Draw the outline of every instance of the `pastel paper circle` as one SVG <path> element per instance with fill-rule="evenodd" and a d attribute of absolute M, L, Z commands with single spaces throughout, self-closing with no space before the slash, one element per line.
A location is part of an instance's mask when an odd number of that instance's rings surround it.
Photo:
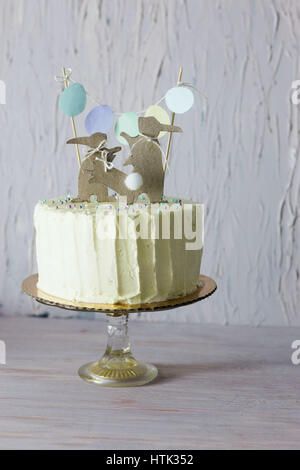
<path fill-rule="evenodd" d="M 145 113 L 145 117 L 154 116 L 160 123 L 170 125 L 170 118 L 166 110 L 160 106 L 156 105 L 151 105 L 146 111 Z M 164 135 L 168 133 L 165 131 L 161 131 L 158 136 L 158 138 L 160 138 L 164 136 Z"/>
<path fill-rule="evenodd" d="M 129 190 L 136 190 L 140 188 L 141 187 L 143 183 L 143 179 L 141 174 L 136 172 L 129 174 L 125 179 L 125 184 Z"/>
<path fill-rule="evenodd" d="M 85 109 L 87 97 L 86 99 L 86 93 L 84 87 L 78 83 L 74 83 L 64 90 L 60 96 L 59 101 L 59 106 L 62 111 L 69 117 L 73 117 L 80 114 Z"/>
<path fill-rule="evenodd" d="M 194 96 L 191 90 L 183 86 L 180 86 L 169 89 L 165 97 L 166 104 L 170 111 L 180 114 L 184 113 L 190 109 L 193 105 L 194 101 Z"/>
<path fill-rule="evenodd" d="M 129 136 L 134 137 L 138 135 L 139 134 L 138 123 L 138 116 L 133 112 L 126 112 L 119 117 L 115 125 L 114 131 L 115 135 L 119 142 L 123 144 L 128 145 L 128 143 L 120 134 L 123 132 L 127 133 Z"/>
<path fill-rule="evenodd" d="M 97 132 L 108 133 L 111 128 L 113 124 L 113 113 L 110 107 L 106 105 L 100 105 L 92 109 L 88 114 L 85 119 L 85 128 L 89 134 L 93 134 Z"/>

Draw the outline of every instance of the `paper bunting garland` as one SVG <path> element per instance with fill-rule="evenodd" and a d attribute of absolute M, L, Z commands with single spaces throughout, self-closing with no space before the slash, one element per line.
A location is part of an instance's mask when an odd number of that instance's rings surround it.
<path fill-rule="evenodd" d="M 118 112 L 92 98 L 82 85 L 71 78 L 72 70 L 62 67 L 63 76 L 55 76 L 56 81 L 63 83 L 65 88 L 59 99 L 59 107 L 71 119 L 74 137 L 67 142 L 75 145 L 80 169 L 78 180 L 78 197 L 74 201 L 90 201 L 91 196 L 99 202 L 112 201 L 118 196 L 127 196 L 127 204 L 131 204 L 138 199 L 141 194 L 146 194 L 149 202 L 153 203 L 162 201 L 164 181 L 170 150 L 171 140 L 173 133 L 179 133 L 183 130 L 174 124 L 175 114 L 181 114 L 186 112 L 194 105 L 194 95 L 191 88 L 207 99 L 200 91 L 191 84 L 182 82 L 182 67 L 180 67 L 177 85 L 170 89 L 156 103 L 141 111 L 135 112 L 131 111 L 123 113 Z M 114 127 L 114 134 L 119 142 L 129 147 L 128 156 L 122 165 L 131 167 L 129 174 L 115 167 L 115 154 L 121 150 L 121 146 L 111 148 L 107 147 L 107 135 L 113 125 L 115 115 L 119 115 Z M 87 113 L 85 120 L 85 126 L 89 135 L 85 137 L 77 137 L 74 117 L 83 112 L 87 101 L 87 96 L 97 104 Z M 166 151 L 161 147 L 159 139 L 168 133 L 169 135 Z M 78 145 L 84 145 L 89 147 L 81 163 Z M 164 101 L 168 111 L 159 105 Z M 114 195 L 109 194 L 108 189 L 115 191 Z M 169 117 L 168 109 L 172 113 Z"/>
<path fill-rule="evenodd" d="M 85 119 L 85 127 L 88 133 L 91 134 L 98 132 L 106 133 L 107 134 L 111 128 L 113 124 L 113 118 L 114 120 L 113 112 L 109 106 L 105 105 L 100 105 L 92 109 L 88 114 Z"/>
<path fill-rule="evenodd" d="M 70 92 L 61 95 L 61 108 L 70 118 L 71 112 L 74 117 L 85 109 L 87 95 L 97 105 L 95 109 L 104 107 L 105 108 L 110 108 L 103 105 L 94 98 L 86 91 L 84 90 L 83 86 L 76 82 L 71 78 L 72 70 L 71 68 L 65 68 L 65 72 L 63 77 L 58 75 L 54 77 L 57 82 L 65 83 L 66 89 L 71 81 L 72 85 L 69 86 Z M 170 111 L 177 113 L 183 113 L 189 110 L 192 106 L 194 102 L 194 95 L 191 89 L 195 90 L 197 92 L 207 101 L 207 97 L 203 93 L 190 83 L 183 83 L 180 79 L 176 86 L 168 90 L 165 95 L 160 98 L 153 106 L 157 107 L 161 102 L 165 100 L 166 104 Z M 75 101 L 74 106 L 79 108 L 74 110 L 70 103 L 71 98 L 69 97 L 74 93 Z M 137 116 L 149 111 L 148 110 L 136 111 L 134 112 Z M 118 115 L 127 114 L 114 110 L 113 112 Z M 153 117 L 157 117 L 156 113 Z"/>
<path fill-rule="evenodd" d="M 128 145 L 128 143 L 120 134 L 123 132 L 127 134 L 131 137 L 134 137 L 139 134 L 138 121 L 138 115 L 132 112 L 126 112 L 119 117 L 115 125 L 114 131 L 115 135 L 119 142 L 123 144 Z"/>
<path fill-rule="evenodd" d="M 165 97 L 166 104 L 170 111 L 180 114 L 184 113 L 190 109 L 193 105 L 194 101 L 194 96 L 191 90 L 185 87 L 181 86 L 177 86 L 168 90 Z"/>
<path fill-rule="evenodd" d="M 86 93 L 84 87 L 78 83 L 74 83 L 64 90 L 60 96 L 59 101 L 59 106 L 62 111 L 69 117 L 73 117 L 79 115 L 85 109 L 87 97 L 86 99 Z"/>

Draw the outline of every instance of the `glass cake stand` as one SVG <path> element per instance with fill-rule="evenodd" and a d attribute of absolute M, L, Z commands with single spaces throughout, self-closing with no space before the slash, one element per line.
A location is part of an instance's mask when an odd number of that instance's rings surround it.
<path fill-rule="evenodd" d="M 23 281 L 22 286 L 23 291 L 28 295 L 34 298 L 40 303 L 65 309 L 70 310 L 89 312 L 99 312 L 106 313 L 107 323 L 107 332 L 108 338 L 106 350 L 101 359 L 81 366 L 78 372 L 80 377 L 85 381 L 107 387 L 126 387 L 143 385 L 151 381 L 157 376 L 158 372 L 157 368 L 153 364 L 142 363 L 136 360 L 132 355 L 128 333 L 128 317 L 129 313 L 159 311 L 171 309 L 183 306 L 203 300 L 214 293 L 217 287 L 214 280 L 204 275 L 200 275 L 200 286 L 196 291 L 189 295 L 171 300 L 144 304 L 127 305 L 119 304 L 105 304 L 73 302 L 50 295 L 37 288 L 38 274 L 35 274 L 28 277 Z"/>

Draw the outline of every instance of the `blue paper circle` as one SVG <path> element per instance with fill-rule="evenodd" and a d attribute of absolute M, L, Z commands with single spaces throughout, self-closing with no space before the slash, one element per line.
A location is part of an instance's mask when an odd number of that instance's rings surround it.
<path fill-rule="evenodd" d="M 191 90 L 185 87 L 181 86 L 177 86 L 168 90 L 165 97 L 166 104 L 170 111 L 174 112 L 179 114 L 184 113 L 189 110 L 192 106 L 194 102 L 194 96 Z"/>
<path fill-rule="evenodd" d="M 69 117 L 73 117 L 80 114 L 85 108 L 86 104 L 86 93 L 84 87 L 78 83 L 74 83 L 64 90 L 59 99 L 59 106 L 62 111 Z"/>
<path fill-rule="evenodd" d="M 115 135 L 119 142 L 123 144 L 128 145 L 128 143 L 120 134 L 123 132 L 127 133 L 129 136 L 134 137 L 138 135 L 139 134 L 138 123 L 138 116 L 133 112 L 126 112 L 119 117 L 116 123 L 114 130 Z"/>
<path fill-rule="evenodd" d="M 113 124 L 113 113 L 110 107 L 106 105 L 100 105 L 92 109 L 88 114 L 85 119 L 85 127 L 88 133 L 91 134 L 98 132 L 107 133 L 111 128 Z"/>

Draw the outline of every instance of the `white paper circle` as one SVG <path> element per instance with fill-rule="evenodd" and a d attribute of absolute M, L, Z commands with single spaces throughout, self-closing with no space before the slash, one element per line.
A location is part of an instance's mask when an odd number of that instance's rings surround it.
<path fill-rule="evenodd" d="M 183 86 L 178 86 L 168 90 L 165 97 L 166 104 L 170 111 L 180 114 L 184 113 L 190 109 L 193 105 L 194 101 L 194 96 L 191 90 Z"/>
<path fill-rule="evenodd" d="M 143 179 L 140 173 L 130 173 L 125 179 L 125 184 L 129 190 L 136 190 L 140 188 L 141 187 L 143 183 Z"/>

